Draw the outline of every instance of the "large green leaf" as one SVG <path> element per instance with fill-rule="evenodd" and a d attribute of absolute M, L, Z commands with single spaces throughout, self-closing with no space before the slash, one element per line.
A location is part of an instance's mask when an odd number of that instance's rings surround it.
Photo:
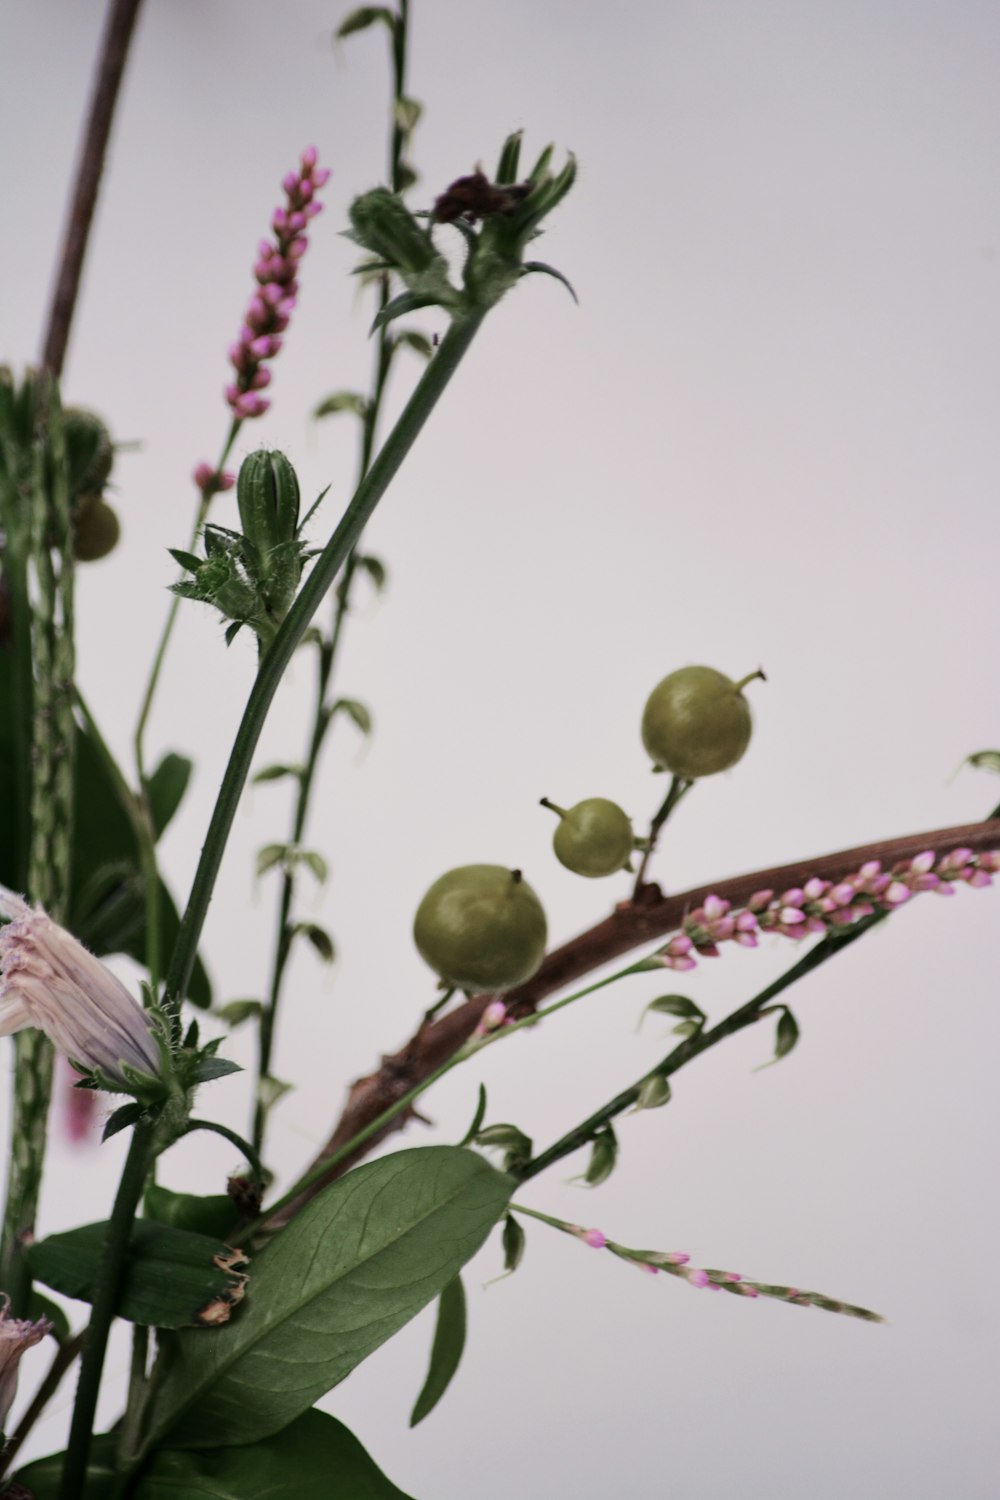
<path fill-rule="evenodd" d="M 176 1227 L 141 1219 L 134 1225 L 118 1305 L 119 1316 L 138 1324 L 168 1329 L 226 1321 L 231 1306 L 241 1299 L 246 1278 L 229 1267 L 235 1253 L 219 1240 Z M 26 1253 L 33 1275 L 49 1287 L 70 1297 L 89 1301 L 108 1224 L 96 1223 L 52 1236 L 29 1247 Z"/>
<path fill-rule="evenodd" d="M 113 1491 L 116 1439 L 113 1434 L 101 1434 L 93 1438 L 85 1483 L 81 1500 L 110 1500 Z M 59 1500 L 61 1475 L 65 1454 L 60 1452 L 35 1461 L 18 1471 L 14 1477 L 36 1500 Z"/>
<path fill-rule="evenodd" d="M 442 1291 L 480 1246 L 505 1208 L 514 1183 L 476 1154 L 456 1147 L 432 1147 L 398 1152 L 354 1170 L 315 1198 L 255 1260 L 253 1282 L 244 1308 L 225 1329 L 181 1332 L 172 1343 L 173 1355 L 152 1415 L 155 1440 L 182 1447 L 214 1447 L 242 1443 L 280 1430 L 341 1380 Z"/>
<path fill-rule="evenodd" d="M 335 1418 L 311 1409 L 279 1433 L 261 1442 L 214 1451 L 162 1451 L 153 1455 L 132 1493 L 133 1500 L 411 1500 L 382 1473 L 355 1436 Z M 33 1463 L 17 1475 L 18 1480 L 33 1491 L 38 1500 L 57 1500 L 62 1453 Z M 114 1440 L 96 1438 L 85 1500 L 104 1500 L 111 1495 L 110 1468 Z"/>
<path fill-rule="evenodd" d="M 178 809 L 187 788 L 193 768 L 192 760 L 173 751 L 165 755 L 148 780 L 148 797 L 156 838 L 160 837 Z"/>

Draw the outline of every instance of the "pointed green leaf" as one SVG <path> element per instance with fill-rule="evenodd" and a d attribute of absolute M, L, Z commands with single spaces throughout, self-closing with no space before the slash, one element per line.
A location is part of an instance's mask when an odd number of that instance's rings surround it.
<path fill-rule="evenodd" d="M 685 996 L 670 994 L 655 999 L 648 1003 L 640 1018 L 640 1027 L 647 1014 L 666 1014 L 689 1019 L 694 1019 L 699 1027 L 705 1020 L 705 1014 L 697 1004 Z"/>
<path fill-rule="evenodd" d="M 316 851 L 303 850 L 296 853 L 296 859 L 307 866 L 320 884 L 326 883 L 329 873 L 329 867 L 324 857 Z"/>
<path fill-rule="evenodd" d="M 273 764 L 263 768 L 252 777 L 252 784 L 262 784 L 278 780 L 287 777 L 302 778 L 305 769 L 300 765 L 294 764 Z"/>
<path fill-rule="evenodd" d="M 994 750 L 984 750 L 969 755 L 964 763 L 978 769 L 983 769 L 1000 774 L 1000 751 Z"/>
<path fill-rule="evenodd" d="M 536 261 L 524 262 L 522 269 L 522 275 L 537 273 L 545 274 L 559 281 L 567 290 L 575 303 L 579 306 L 579 299 L 571 283 L 565 275 L 547 263 Z"/>
<path fill-rule="evenodd" d="M 517 182 L 519 166 L 520 153 L 523 131 L 519 130 L 509 135 L 503 144 L 497 169 L 495 181 L 499 184 L 511 184 Z"/>
<path fill-rule="evenodd" d="M 180 805 L 192 774 L 193 764 L 191 760 L 174 752 L 165 755 L 148 781 L 147 792 L 156 838 L 159 839 Z"/>
<path fill-rule="evenodd" d="M 639 1110 L 654 1109 L 666 1105 L 671 1100 L 671 1089 L 668 1079 L 660 1075 L 654 1075 L 646 1080 L 640 1088 L 635 1107 Z"/>
<path fill-rule="evenodd" d="M 413 330 L 405 330 L 396 336 L 397 345 L 408 347 L 425 359 L 429 359 L 433 352 L 433 347 L 430 339 L 423 333 Z"/>
<path fill-rule="evenodd" d="M 259 1080 L 258 1089 L 259 1098 L 265 1110 L 269 1110 L 284 1096 L 293 1090 L 294 1085 L 270 1075 L 265 1075 Z"/>
<path fill-rule="evenodd" d="M 334 702 L 332 710 L 334 714 L 341 712 L 346 713 L 365 736 L 372 732 L 372 716 L 367 706 L 358 700 L 342 698 Z"/>
<path fill-rule="evenodd" d="M 171 1444 L 218 1449 L 278 1432 L 396 1332 L 448 1284 L 482 1244 L 505 1207 L 514 1184 L 474 1153 L 445 1146 L 397 1152 L 356 1169 L 323 1191 L 288 1223 L 255 1260 L 252 1294 L 241 1316 L 209 1335 L 183 1331 L 174 1342 L 174 1358 L 154 1403 L 151 1434 L 156 1445 L 169 1433 Z"/>
<path fill-rule="evenodd" d="M 393 104 L 393 118 L 400 131 L 405 135 L 412 132 L 419 120 L 423 112 L 423 106 L 418 100 L 401 96 L 396 98 Z"/>
<path fill-rule="evenodd" d="M 314 419 L 319 419 L 342 412 L 348 412 L 363 418 L 367 411 L 367 403 L 364 397 L 355 392 L 341 391 L 332 394 L 319 403 L 315 408 L 312 414 Z"/>
<path fill-rule="evenodd" d="M 370 333 L 374 333 L 399 317 L 428 306 L 439 305 L 438 299 L 433 296 L 404 292 L 393 298 L 378 314 L 373 322 Z"/>
<path fill-rule="evenodd" d="M 411 1500 L 384 1475 L 351 1431 L 327 1413 L 311 1409 L 269 1439 L 219 1451 L 161 1450 L 153 1455 L 130 1493 L 132 1500 Z M 85 1492 L 86 1500 L 111 1500 L 117 1439 L 115 1433 L 94 1437 Z M 63 1453 L 35 1461 L 19 1472 L 16 1479 L 38 1500 L 59 1500 Z"/>
<path fill-rule="evenodd" d="M 800 1036 L 799 1027 L 791 1011 L 786 1008 L 782 1012 L 777 1023 L 776 1034 L 775 1061 L 785 1058 L 796 1045 Z"/>
<path fill-rule="evenodd" d="M 290 846 L 283 844 L 274 844 L 263 847 L 258 851 L 256 861 L 256 873 L 260 877 L 276 866 L 287 864 L 290 852 Z"/>
<path fill-rule="evenodd" d="M 375 6 L 362 6 L 351 12 L 340 25 L 334 34 L 336 39 L 341 39 L 366 29 L 374 24 L 380 23 L 386 25 L 390 32 L 394 31 L 397 19 L 393 11 L 387 7 Z"/>
<path fill-rule="evenodd" d="M 234 1251 L 217 1239 L 148 1220 L 138 1220 L 133 1227 L 128 1258 L 121 1285 L 118 1315 L 139 1325 L 178 1328 L 205 1322 L 206 1310 L 221 1301 L 223 1317 L 242 1295 L 246 1277 L 231 1269 Z M 44 1284 L 70 1297 L 89 1302 L 108 1228 L 107 1222 L 88 1225 L 30 1245 L 26 1254 L 33 1275 Z"/>
<path fill-rule="evenodd" d="M 479 1084 L 477 1104 L 472 1121 L 464 1137 L 458 1144 L 463 1147 L 468 1146 L 474 1141 L 485 1116 L 487 1105 L 487 1094 L 484 1084 Z"/>
<path fill-rule="evenodd" d="M 383 592 L 387 579 L 387 570 L 385 564 L 378 558 L 372 555 L 359 555 L 356 560 L 356 565 L 368 573 L 376 592 Z"/>
<path fill-rule="evenodd" d="M 582 1178 L 590 1186 L 598 1186 L 608 1179 L 616 1166 L 618 1150 L 617 1139 L 613 1128 L 609 1125 L 600 1130 L 594 1137 L 588 1166 Z"/>
<path fill-rule="evenodd" d="M 517 1269 L 523 1258 L 526 1245 L 526 1236 L 522 1224 L 509 1214 L 505 1217 L 502 1235 L 502 1242 L 505 1270 L 510 1273 Z"/>
<path fill-rule="evenodd" d="M 107 1120 L 102 1133 L 102 1141 L 106 1141 L 124 1129 L 136 1123 L 141 1117 L 144 1111 L 141 1104 L 133 1102 L 122 1106 L 115 1110 Z"/>
<path fill-rule="evenodd" d="M 308 940 L 325 963 L 333 963 L 335 956 L 335 945 L 330 935 L 321 925 L 311 922 L 301 922 L 294 925 L 293 932 L 302 935 Z"/>
<path fill-rule="evenodd" d="M 438 1314 L 427 1376 L 410 1417 L 410 1427 L 415 1426 L 431 1412 L 441 1399 L 457 1370 L 465 1344 L 467 1327 L 466 1295 L 460 1276 L 456 1276 L 441 1292 L 438 1303 Z"/>
<path fill-rule="evenodd" d="M 215 1014 L 231 1028 L 238 1026 L 248 1019 L 259 1017 L 263 1012 L 264 1007 L 262 1001 L 251 999 L 238 999 L 227 1003 L 216 1010 Z"/>
<path fill-rule="evenodd" d="M 212 1056 L 200 1058 L 194 1073 L 194 1082 L 203 1083 L 216 1080 L 244 1070 L 240 1065 L 231 1060 Z"/>

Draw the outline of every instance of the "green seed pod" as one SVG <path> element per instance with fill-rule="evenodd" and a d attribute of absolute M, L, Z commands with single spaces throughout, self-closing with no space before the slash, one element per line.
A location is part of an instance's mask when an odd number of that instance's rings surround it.
<path fill-rule="evenodd" d="M 101 418 L 89 410 L 70 406 L 63 409 L 62 415 L 63 431 L 69 487 L 74 506 L 80 503 L 80 497 L 92 493 L 100 494 L 108 480 L 113 466 L 114 450 L 110 434 Z"/>
<path fill-rule="evenodd" d="M 634 847 L 634 835 L 629 818 L 617 804 L 605 798 L 584 799 L 566 811 L 544 798 L 541 803 L 559 814 L 560 821 L 553 838 L 554 853 L 562 865 L 576 874 L 589 878 L 598 878 L 610 875 L 629 867 L 630 856 Z"/>
<path fill-rule="evenodd" d="M 753 672 L 738 682 L 707 666 L 689 666 L 671 673 L 656 686 L 646 702 L 642 720 L 643 744 L 657 766 L 685 779 L 701 778 L 730 768 L 743 758 L 752 734 L 751 712 L 741 690 L 755 678 L 765 679 L 762 671 Z"/>
<path fill-rule="evenodd" d="M 103 559 L 114 549 L 120 539 L 120 526 L 116 514 L 103 500 L 88 497 L 87 502 L 74 519 L 72 545 L 74 558 L 80 562 L 91 562 Z"/>
<path fill-rule="evenodd" d="M 265 577 L 269 570 L 268 556 L 281 545 L 295 540 L 299 522 L 300 494 L 296 472 L 282 452 L 262 449 L 246 457 L 240 469 L 237 484 L 237 501 L 244 535 L 258 551 Z"/>
<path fill-rule="evenodd" d="M 518 871 L 495 865 L 471 865 L 450 870 L 431 886 L 418 907 L 414 924 L 414 939 L 421 956 L 447 984 L 467 991 L 494 992 L 509 989 L 531 977 L 539 967 L 544 956 L 547 933 L 545 913 L 537 896 Z"/>

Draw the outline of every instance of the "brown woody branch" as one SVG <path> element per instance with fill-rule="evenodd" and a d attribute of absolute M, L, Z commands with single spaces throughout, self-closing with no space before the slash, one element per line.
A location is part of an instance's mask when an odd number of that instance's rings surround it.
<path fill-rule="evenodd" d="M 42 355 L 42 364 L 57 380 L 61 375 L 79 288 L 85 254 L 103 170 L 116 102 L 137 14 L 141 0 L 112 0 L 102 40 L 89 113 L 83 139 Z"/>
<path fill-rule="evenodd" d="M 835 882 L 855 873 L 866 861 L 880 860 L 886 869 L 930 849 L 940 856 L 963 846 L 975 852 L 1000 849 L 1000 817 L 990 820 L 883 841 L 719 881 L 675 895 L 663 895 L 657 884 L 644 885 L 633 900 L 621 902 L 607 918 L 548 955 L 533 978 L 505 996 L 514 1016 L 528 1015 L 548 996 L 637 947 L 665 937 L 678 929 L 688 911 L 697 908 L 713 892 L 738 908 L 760 889 L 782 890 L 803 885 L 812 876 Z M 345 1146 L 358 1133 L 448 1059 L 468 1040 L 491 996 L 478 994 L 433 1022 L 423 1024 L 400 1050 L 384 1057 L 378 1070 L 351 1085 L 341 1118 L 310 1170 Z M 404 1110 L 378 1133 L 303 1191 L 297 1199 L 268 1223 L 276 1229 L 332 1180 L 341 1175 L 389 1134 L 404 1127 L 414 1112 Z"/>

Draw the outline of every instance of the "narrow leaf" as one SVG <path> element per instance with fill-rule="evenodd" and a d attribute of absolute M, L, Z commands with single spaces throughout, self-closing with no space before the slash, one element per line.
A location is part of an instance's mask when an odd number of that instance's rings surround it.
<path fill-rule="evenodd" d="M 668 1079 L 660 1075 L 655 1075 L 646 1080 L 640 1088 L 635 1107 L 638 1110 L 655 1109 L 663 1106 L 670 1102 L 671 1096 L 671 1089 Z"/>
<path fill-rule="evenodd" d="M 387 580 L 387 570 L 383 562 L 375 556 L 369 555 L 359 555 L 356 560 L 357 566 L 367 572 L 375 589 L 379 593 L 383 591 Z"/>
<path fill-rule="evenodd" d="M 375 333 L 380 328 L 387 325 L 399 317 L 428 306 L 438 305 L 438 299 L 434 296 L 405 292 L 392 299 L 379 313 L 373 322 L 370 333 Z"/>
<path fill-rule="evenodd" d="M 776 1034 L 775 1061 L 785 1058 L 796 1045 L 799 1039 L 800 1033 L 798 1025 L 791 1011 L 784 1008 L 777 1023 Z"/>
<path fill-rule="evenodd" d="M 438 1314 L 427 1376 L 410 1417 L 410 1427 L 415 1426 L 431 1412 L 441 1399 L 457 1370 L 465 1344 L 467 1327 L 466 1295 L 460 1276 L 456 1276 L 441 1292 L 438 1303 Z"/>
<path fill-rule="evenodd" d="M 509 1274 L 516 1270 L 522 1261 L 526 1245 L 526 1236 L 522 1224 L 509 1214 L 505 1217 L 502 1235 L 502 1245 L 504 1253 L 504 1263 L 505 1269 Z"/>
<path fill-rule="evenodd" d="M 303 772 L 303 766 L 295 764 L 273 764 L 264 768 L 255 774 L 252 779 L 252 784 L 261 784 L 275 781 L 285 777 L 293 777 L 301 779 Z"/>
<path fill-rule="evenodd" d="M 332 394 L 322 400 L 315 408 L 312 414 L 315 420 L 343 412 L 347 412 L 362 418 L 367 414 L 367 404 L 366 399 L 357 392 L 340 391 Z"/>
<path fill-rule="evenodd" d="M 374 24 L 383 23 L 391 32 L 395 29 L 396 19 L 394 12 L 387 7 L 375 6 L 362 6 L 351 12 L 341 24 L 334 34 L 338 40 L 366 29 Z"/>
<path fill-rule="evenodd" d="M 640 1018 L 640 1028 L 647 1014 L 666 1014 L 696 1020 L 699 1025 L 706 1019 L 704 1013 L 697 1004 L 685 996 L 670 994 L 653 999 L 645 1008 Z"/>
<path fill-rule="evenodd" d="M 542 273 L 560 282 L 567 290 L 575 303 L 579 306 L 579 299 L 572 284 L 565 275 L 547 263 L 535 261 L 525 262 L 522 268 L 522 275 L 528 275 L 534 273 Z"/>
<path fill-rule="evenodd" d="M 484 1085 L 480 1082 L 476 1108 L 472 1121 L 464 1137 L 458 1144 L 462 1147 L 470 1146 L 475 1139 L 485 1117 L 487 1105 L 487 1093 Z"/>
<path fill-rule="evenodd" d="M 412 132 L 421 117 L 423 110 L 423 106 L 418 100 L 407 97 L 397 97 L 393 105 L 393 114 L 395 122 L 404 135 Z"/>
<path fill-rule="evenodd" d="M 303 850 L 297 852 L 296 859 L 307 866 L 320 884 L 326 883 L 329 873 L 329 867 L 324 857 L 316 851 Z"/>
<path fill-rule="evenodd" d="M 260 1017 L 264 1008 L 261 1001 L 252 999 L 239 999 L 226 1003 L 214 1013 L 231 1028 L 238 1026 L 248 1019 Z"/>
<path fill-rule="evenodd" d="M 342 698 L 335 701 L 333 708 L 334 713 L 341 712 L 346 714 L 364 735 L 370 734 L 373 726 L 371 714 L 367 706 L 358 700 Z"/>
<path fill-rule="evenodd" d="M 143 1106 L 137 1103 L 131 1103 L 122 1106 L 114 1111 L 106 1121 L 102 1134 L 102 1141 L 106 1141 L 124 1129 L 136 1123 L 141 1117 L 143 1113 Z"/>
<path fill-rule="evenodd" d="M 514 1184 L 472 1152 L 444 1146 L 401 1151 L 359 1167 L 320 1193 L 267 1246 L 254 1263 L 253 1297 L 242 1316 L 208 1336 L 182 1331 L 175 1340 L 173 1361 L 155 1400 L 151 1426 L 153 1443 L 161 1446 L 164 1435 L 186 1447 L 216 1448 L 253 1441 L 281 1429 L 340 1381 L 435 1297 L 479 1248 L 504 1210 Z"/>
<path fill-rule="evenodd" d="M 397 344 L 408 347 L 425 359 L 429 359 L 433 352 L 433 347 L 429 338 L 423 333 L 413 330 L 405 330 L 395 337 Z"/>
<path fill-rule="evenodd" d="M 228 1320 L 230 1308 L 241 1299 L 247 1277 L 234 1267 L 246 1261 L 241 1253 L 211 1237 L 141 1219 L 133 1227 L 128 1258 L 121 1282 L 118 1315 L 140 1325 L 174 1328 Z M 46 1285 L 70 1297 L 89 1302 L 108 1228 L 107 1223 L 96 1223 L 57 1235 L 30 1246 L 26 1253 L 33 1275 Z"/>
<path fill-rule="evenodd" d="M 333 963 L 335 956 L 335 945 L 329 933 L 319 924 L 310 922 L 300 922 L 295 925 L 293 931 L 304 936 L 311 944 L 324 962 Z"/>
<path fill-rule="evenodd" d="M 172 752 L 165 755 L 149 779 L 147 791 L 155 835 L 159 839 L 180 805 L 192 774 L 193 762 L 186 757 Z"/>
<path fill-rule="evenodd" d="M 286 862 L 289 854 L 289 846 L 282 844 L 273 844 L 261 848 L 258 852 L 256 862 L 256 872 L 259 877 L 276 866 Z"/>
<path fill-rule="evenodd" d="M 194 1073 L 194 1082 L 201 1083 L 212 1081 L 242 1071 L 242 1066 L 228 1059 L 217 1057 L 204 1057 L 199 1060 Z"/>
<path fill-rule="evenodd" d="M 1000 751 L 994 750 L 984 750 L 969 755 L 964 763 L 978 769 L 984 769 L 1000 775 Z"/>
<path fill-rule="evenodd" d="M 583 1180 L 590 1186 L 598 1186 L 609 1178 L 616 1165 L 618 1150 L 617 1139 L 612 1128 L 608 1126 L 596 1134 L 593 1140 L 591 1154 L 587 1169 L 583 1175 Z"/>

